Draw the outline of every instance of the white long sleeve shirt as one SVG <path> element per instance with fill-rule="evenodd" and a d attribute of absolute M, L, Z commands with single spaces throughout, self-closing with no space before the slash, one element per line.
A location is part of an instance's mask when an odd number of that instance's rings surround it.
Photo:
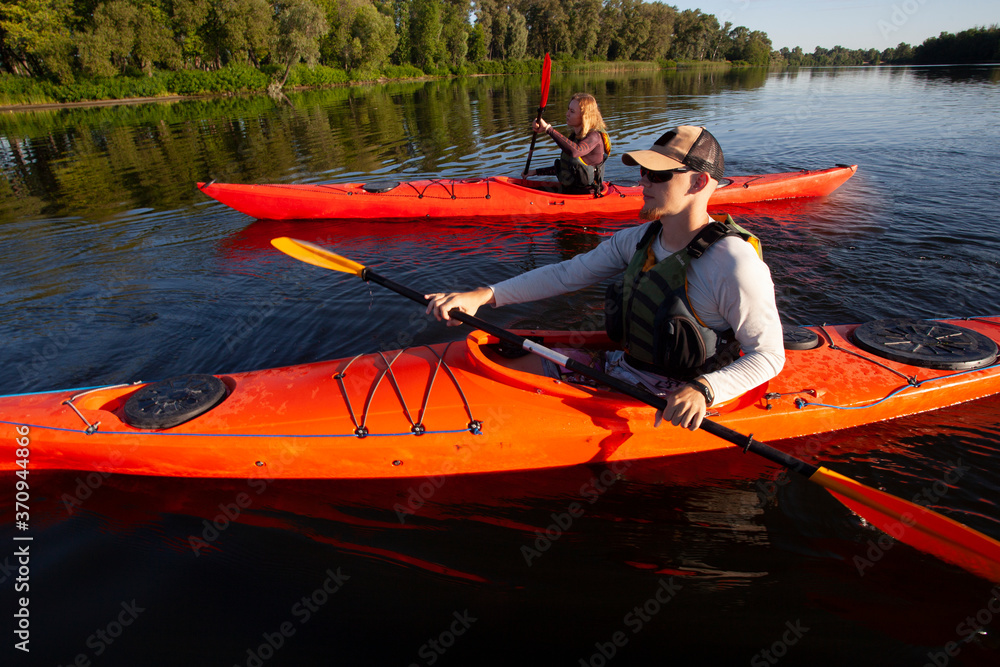
<path fill-rule="evenodd" d="M 752 245 L 737 237 L 725 237 L 711 246 L 703 255 L 690 263 L 687 273 L 687 294 L 694 312 L 705 325 L 718 331 L 732 328 L 743 352 L 742 356 L 731 364 L 704 376 L 713 389 L 716 404 L 730 400 L 774 377 L 783 367 L 785 357 L 781 324 L 775 303 L 774 288 L 768 267 L 758 256 Z M 559 263 L 541 267 L 491 286 L 497 307 L 541 299 L 580 289 L 621 273 L 627 266 L 650 222 L 619 231 L 590 251 Z M 660 261 L 671 254 L 660 244 L 658 236 L 653 242 L 654 257 Z"/>

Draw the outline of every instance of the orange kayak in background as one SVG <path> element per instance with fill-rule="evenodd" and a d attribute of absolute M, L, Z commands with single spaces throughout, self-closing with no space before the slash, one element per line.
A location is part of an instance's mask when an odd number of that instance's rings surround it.
<path fill-rule="evenodd" d="M 16 457 L 4 457 L 0 470 L 70 470 L 176 477 L 329 479 L 415 477 L 526 470 L 594 463 L 612 463 L 709 451 L 732 446 L 702 430 L 692 432 L 666 424 L 655 429 L 653 408 L 632 398 L 563 376 L 534 355 L 511 358 L 488 333 L 473 331 L 466 340 L 296 366 L 227 375 L 186 375 L 163 382 L 0 397 L 0 421 L 9 439 L 25 449 Z M 771 381 L 710 412 L 712 420 L 765 442 L 837 430 L 931 410 L 1000 393 L 1000 366 L 997 362 L 1000 316 L 947 321 L 883 320 L 860 325 L 802 327 L 786 330 L 787 361 L 781 373 Z M 600 350 L 611 345 L 603 333 L 531 331 L 545 345 L 559 349 Z"/>
<path fill-rule="evenodd" d="M 513 216 L 546 217 L 594 214 L 605 216 L 635 215 L 642 207 L 641 187 L 607 183 L 601 198 L 590 195 L 561 195 L 554 191 L 555 184 L 499 176 L 483 178 L 449 179 L 332 184 L 269 184 L 257 185 L 198 182 L 198 187 L 203 193 L 236 210 L 258 219 L 283 220 L 318 219 L 395 219 L 468 217 L 472 218 Z M 730 177 L 716 190 L 710 202 L 710 210 L 721 206 L 783 199 L 826 196 L 838 188 L 857 171 L 857 165 L 840 165 L 829 169 Z"/>

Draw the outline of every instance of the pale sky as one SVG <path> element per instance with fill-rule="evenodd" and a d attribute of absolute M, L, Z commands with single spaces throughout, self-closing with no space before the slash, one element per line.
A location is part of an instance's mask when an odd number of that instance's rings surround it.
<path fill-rule="evenodd" d="M 838 45 L 851 49 L 876 48 L 880 50 L 905 42 L 915 46 L 943 31 L 955 33 L 977 26 L 1000 24 L 1000 1 L 996 0 L 686 0 L 682 1 L 662 0 L 665 4 L 676 6 L 680 9 L 700 9 L 703 13 L 714 14 L 722 24 L 730 20 L 734 25 L 765 32 L 771 40 L 774 49 L 801 47 L 809 54 L 818 46 L 829 48 Z"/>

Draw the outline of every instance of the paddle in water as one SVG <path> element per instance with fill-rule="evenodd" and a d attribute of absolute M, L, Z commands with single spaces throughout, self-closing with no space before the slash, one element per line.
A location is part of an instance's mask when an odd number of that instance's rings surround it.
<path fill-rule="evenodd" d="M 544 56 L 541 79 L 541 92 L 540 103 L 537 111 L 536 122 L 541 120 L 544 109 L 546 106 L 550 88 L 551 60 L 548 52 Z M 537 137 L 538 132 L 533 132 L 526 165 L 522 174 L 522 181 L 526 183 L 531 160 Z"/>
<path fill-rule="evenodd" d="M 813 465 L 706 418 L 699 427 L 711 434 L 800 474 L 822 486 L 859 516 L 899 541 L 995 582 L 1000 582 L 1000 543 L 984 534 L 924 507 L 870 487 L 826 468 Z M 451 317 L 513 344 L 660 410 L 666 406 L 666 400 L 581 363 L 524 337 L 457 310 L 451 310 Z M 294 258 L 319 267 L 353 274 L 364 280 L 377 283 L 425 306 L 428 302 L 424 295 L 378 274 L 363 265 L 314 244 L 281 236 L 270 241 L 277 249 Z"/>

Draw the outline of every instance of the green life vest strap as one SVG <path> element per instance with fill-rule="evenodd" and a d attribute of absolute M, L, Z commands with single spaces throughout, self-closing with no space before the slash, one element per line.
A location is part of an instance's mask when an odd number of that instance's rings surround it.
<path fill-rule="evenodd" d="M 628 362 L 638 368 L 681 379 L 686 379 L 715 369 L 731 362 L 740 353 L 732 331 L 718 332 L 704 325 L 693 310 L 687 296 L 687 269 L 692 261 L 702 256 L 711 245 L 728 236 L 738 236 L 751 243 L 759 254 L 759 241 L 727 216 L 724 221 L 714 220 L 703 228 L 686 247 L 657 262 L 653 253 L 653 243 L 663 227 L 659 221 L 653 222 L 644 233 L 625 271 L 622 282 L 609 291 L 606 303 L 606 327 L 610 337 L 623 345 Z"/>

